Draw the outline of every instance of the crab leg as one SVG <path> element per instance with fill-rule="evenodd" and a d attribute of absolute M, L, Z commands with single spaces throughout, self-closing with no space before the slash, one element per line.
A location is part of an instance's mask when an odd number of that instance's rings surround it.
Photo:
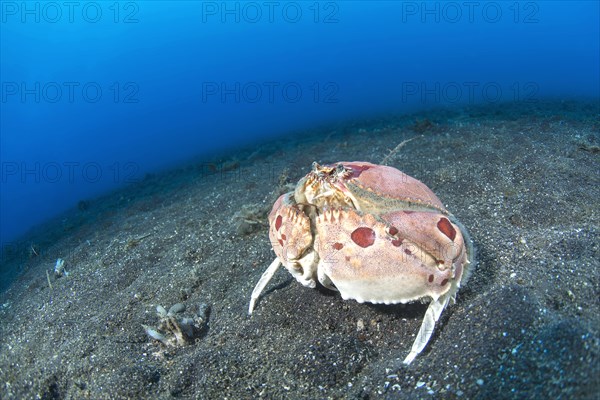
<path fill-rule="evenodd" d="M 406 365 L 410 364 L 420 352 L 424 349 L 432 335 L 435 325 L 441 314 L 449 302 L 450 296 L 446 294 L 435 301 L 431 302 L 427 310 L 420 329 L 410 352 L 403 362 Z"/>
<path fill-rule="evenodd" d="M 270 265 L 267 269 L 263 274 L 256 285 L 252 293 L 248 313 L 251 315 L 255 306 L 256 301 L 265 287 L 272 278 L 281 264 L 280 260 L 277 257 Z"/>

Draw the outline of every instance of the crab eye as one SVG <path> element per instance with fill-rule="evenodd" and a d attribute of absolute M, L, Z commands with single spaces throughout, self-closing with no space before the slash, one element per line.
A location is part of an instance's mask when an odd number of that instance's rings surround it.
<path fill-rule="evenodd" d="M 340 175 L 344 173 L 345 172 L 345 168 L 344 167 L 342 164 L 337 164 L 336 169 L 336 174 Z"/>

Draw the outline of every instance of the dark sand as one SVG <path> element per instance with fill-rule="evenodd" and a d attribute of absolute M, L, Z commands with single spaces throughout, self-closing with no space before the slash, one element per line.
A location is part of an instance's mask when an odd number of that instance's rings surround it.
<path fill-rule="evenodd" d="M 214 160 L 147 177 L 142 182 L 102 198 L 81 203 L 79 208 L 33 232 L 18 246 L 3 250 L 2 281 L 18 271 L 18 278 L 0 294 L 0 399 L 44 399 L 199 398 L 203 399 L 298 398 L 311 399 L 444 398 L 593 399 L 600 390 L 600 240 L 600 114 L 598 102 L 556 102 L 441 111 L 346 124 L 299 134 Z M 425 182 L 470 231 L 478 251 L 478 267 L 455 304 L 445 311 L 426 350 L 409 367 L 402 365 L 421 323 L 426 305 L 375 306 L 343 300 L 333 292 L 303 288 L 283 269 L 279 271 L 262 296 L 252 317 L 247 316 L 249 293 L 274 257 L 267 235 L 266 213 L 279 193 L 309 171 L 311 163 L 359 160 L 379 163 L 399 142 L 417 136 L 389 159 L 387 163 Z M 157 304 L 168 308 L 179 301 L 188 307 L 183 316 L 194 316 L 201 304 L 209 304 L 208 323 L 194 330 L 195 342 L 183 347 L 166 347 L 147 336 L 142 325 L 158 327 Z M 57 257 L 65 258 L 69 276 L 57 278 L 52 272 Z M 45 271 L 50 271 L 51 290 Z"/>

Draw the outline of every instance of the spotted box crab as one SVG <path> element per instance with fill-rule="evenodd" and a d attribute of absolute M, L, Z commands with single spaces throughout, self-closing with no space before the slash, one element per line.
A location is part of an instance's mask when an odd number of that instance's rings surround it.
<path fill-rule="evenodd" d="M 458 289 L 467 279 L 474 257 L 472 242 L 466 230 L 426 185 L 394 168 L 365 162 L 341 162 L 323 166 L 313 163 L 312 171 L 299 181 L 294 191 L 281 195 L 275 203 L 269 216 L 269 235 L 277 257 L 263 274 L 252 293 L 249 309 L 250 315 L 261 293 L 281 264 L 304 286 L 315 288 L 317 280 L 327 288 L 339 291 L 343 299 L 353 299 L 359 302 L 394 304 L 416 301 L 430 301 L 419 332 L 404 363 L 409 364 L 424 348 L 432 335 L 436 321 L 450 301 L 454 302 Z"/>

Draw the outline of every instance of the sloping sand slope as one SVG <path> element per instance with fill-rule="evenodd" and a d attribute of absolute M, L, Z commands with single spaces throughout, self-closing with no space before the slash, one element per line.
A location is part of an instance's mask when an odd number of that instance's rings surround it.
<path fill-rule="evenodd" d="M 40 228 L 3 255 L 3 277 L 18 269 L 18 280 L 0 294 L 0 398 L 212 398 L 406 398 L 591 398 L 600 391 L 599 301 L 600 129 L 598 103 L 562 102 L 442 111 L 346 124 L 308 132 L 159 175 L 149 176 L 138 184 L 102 198 L 83 203 L 80 208 Z M 266 215 L 275 197 L 307 172 L 312 161 L 364 160 L 378 163 L 403 140 L 416 137 L 387 159 L 389 164 L 425 182 L 470 231 L 478 250 L 479 266 L 453 306 L 447 308 L 427 349 L 408 367 L 402 365 L 420 325 L 426 305 L 380 306 L 345 302 L 332 291 L 302 288 L 282 269 L 269 284 L 250 319 L 247 314 L 249 296 L 260 275 L 273 259 L 265 225 Z M 194 331 L 194 343 L 181 347 L 167 347 L 148 337 L 142 325 L 158 328 L 157 304 L 168 308 L 178 302 L 188 307 L 181 317 L 196 315 L 201 304 L 210 305 L 210 312 L 203 309 L 205 325 Z M 52 272 L 57 257 L 65 258 L 69 276 L 57 278 Z"/>

